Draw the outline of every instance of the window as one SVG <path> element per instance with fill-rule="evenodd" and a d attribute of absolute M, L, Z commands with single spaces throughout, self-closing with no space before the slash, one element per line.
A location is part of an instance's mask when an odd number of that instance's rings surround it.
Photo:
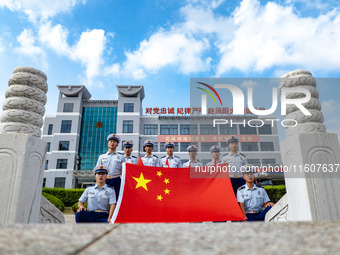
<path fill-rule="evenodd" d="M 196 145 L 198 148 L 198 143 L 187 143 L 181 142 L 180 145 L 180 151 L 183 152 L 187 152 L 187 147 L 190 145 Z"/>
<path fill-rule="evenodd" d="M 56 168 L 59 169 L 67 169 L 67 161 L 69 160 L 65 159 L 57 159 L 57 164 Z"/>
<path fill-rule="evenodd" d="M 50 152 L 50 148 L 51 144 L 50 142 L 47 142 L 47 152 Z"/>
<path fill-rule="evenodd" d="M 219 125 L 220 127 L 220 134 L 223 135 L 228 135 L 237 134 L 237 129 L 236 125 L 231 126 L 233 127 L 226 125 Z"/>
<path fill-rule="evenodd" d="M 204 152 L 210 152 L 210 148 L 215 145 L 219 145 L 216 143 L 201 143 L 201 151 Z"/>
<path fill-rule="evenodd" d="M 183 135 L 196 135 L 198 134 L 198 130 L 197 125 L 180 125 L 180 134 Z"/>
<path fill-rule="evenodd" d="M 241 125 L 239 126 L 240 130 L 240 134 L 257 134 L 256 127 L 251 127 L 247 125 L 245 126 Z"/>
<path fill-rule="evenodd" d="M 145 124 L 144 127 L 144 135 L 158 135 L 158 125 L 150 124 Z"/>
<path fill-rule="evenodd" d="M 69 141 L 59 141 L 59 145 L 58 150 L 61 151 L 68 151 L 69 149 Z"/>
<path fill-rule="evenodd" d="M 250 165 L 255 166 L 260 166 L 260 159 L 248 159 L 247 161 Z"/>
<path fill-rule="evenodd" d="M 157 152 L 158 150 L 158 142 L 154 142 L 153 152 Z"/>
<path fill-rule="evenodd" d="M 74 104 L 72 103 L 65 103 L 63 108 L 63 112 L 73 112 L 73 110 Z"/>
<path fill-rule="evenodd" d="M 180 145 L 180 151 L 183 152 L 187 151 L 187 147 L 191 144 L 189 143 L 185 143 L 181 142 Z"/>
<path fill-rule="evenodd" d="M 134 112 L 134 104 L 132 103 L 124 103 L 124 112 Z"/>
<path fill-rule="evenodd" d="M 55 180 L 54 187 L 57 188 L 65 188 L 65 186 L 66 178 L 64 177 L 56 177 Z"/>
<path fill-rule="evenodd" d="M 43 178 L 43 182 L 42 187 L 44 188 L 46 185 L 46 178 Z"/>
<path fill-rule="evenodd" d="M 71 131 L 72 121 L 70 120 L 62 120 L 61 127 L 61 131 L 59 132 L 64 133 L 71 133 Z"/>
<path fill-rule="evenodd" d="M 53 128 L 53 124 L 49 124 L 48 129 L 48 135 L 52 135 Z"/>
<path fill-rule="evenodd" d="M 276 165 L 276 160 L 274 159 L 262 159 L 262 164 L 265 165 L 272 165 L 270 166 Z"/>
<path fill-rule="evenodd" d="M 229 150 L 228 146 L 226 142 L 221 142 L 221 151 L 226 152 L 230 151 L 230 148 Z"/>
<path fill-rule="evenodd" d="M 128 120 L 130 121 L 123 121 L 123 133 L 133 133 L 133 121 L 132 121 Z"/>
<path fill-rule="evenodd" d="M 166 152 L 166 150 L 164 146 L 164 144 L 166 143 L 162 142 L 160 144 L 160 152 Z M 175 143 L 174 152 L 178 152 L 178 143 Z"/>
<path fill-rule="evenodd" d="M 43 169 L 48 170 L 48 165 L 49 161 L 47 160 L 45 160 L 45 168 Z"/>
<path fill-rule="evenodd" d="M 241 143 L 241 147 L 242 151 L 256 151 L 260 150 L 258 148 L 258 143 L 256 142 L 244 142 L 246 143 Z"/>
<path fill-rule="evenodd" d="M 209 125 L 205 124 L 203 125 L 201 125 L 200 128 L 200 134 L 203 135 L 216 135 L 217 133 L 217 126 L 213 127 L 213 125 Z"/>
<path fill-rule="evenodd" d="M 264 124 L 263 126 L 258 128 L 259 130 L 259 134 L 272 134 L 272 129 L 270 124 Z"/>
<path fill-rule="evenodd" d="M 178 133 L 178 125 L 160 125 L 160 134 L 163 135 L 177 135 Z"/>
<path fill-rule="evenodd" d="M 274 151 L 274 146 L 273 142 L 260 142 L 261 151 Z"/>

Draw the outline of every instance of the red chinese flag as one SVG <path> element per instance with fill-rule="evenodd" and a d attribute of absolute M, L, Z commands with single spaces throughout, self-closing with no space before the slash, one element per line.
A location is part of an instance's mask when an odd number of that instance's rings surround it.
<path fill-rule="evenodd" d="M 144 166 L 143 162 L 140 156 L 139 155 L 138 162 L 137 164 L 140 165 Z"/>
<path fill-rule="evenodd" d="M 120 195 L 115 212 L 112 219 L 112 223 L 160 223 L 183 222 L 225 221 L 230 221 L 243 220 L 244 217 L 234 195 L 232 187 L 229 179 L 215 178 L 190 178 L 190 168 L 166 168 L 143 166 L 126 163 L 123 168 L 122 181 Z"/>

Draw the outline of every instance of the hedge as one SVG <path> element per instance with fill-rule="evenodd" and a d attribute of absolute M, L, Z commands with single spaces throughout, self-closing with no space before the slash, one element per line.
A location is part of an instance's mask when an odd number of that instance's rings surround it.
<path fill-rule="evenodd" d="M 78 209 L 77 202 L 78 202 L 80 197 L 84 191 L 86 189 L 74 189 L 52 188 L 43 188 L 43 192 L 50 194 L 54 196 L 60 200 L 66 206 L 71 207 L 74 211 Z M 263 187 L 266 191 L 271 201 L 275 203 L 280 200 L 282 196 L 286 193 L 286 190 L 285 185 L 279 185 L 277 186 L 265 186 Z"/>
<path fill-rule="evenodd" d="M 56 197 L 62 201 L 65 205 L 65 206 L 70 207 L 75 203 L 78 201 L 85 189 L 72 189 L 54 188 L 43 188 L 43 192 L 50 194 Z"/>
<path fill-rule="evenodd" d="M 73 204 L 72 207 L 73 212 L 76 212 L 77 211 L 79 207 L 78 206 L 78 202 L 77 202 Z M 84 205 L 87 210 L 87 203 L 84 204 Z"/>
<path fill-rule="evenodd" d="M 266 191 L 268 195 L 272 202 L 276 203 L 277 202 L 285 195 L 286 191 L 285 185 L 278 185 L 276 186 L 265 186 L 263 187 Z"/>
<path fill-rule="evenodd" d="M 42 191 L 42 195 L 50 202 L 61 211 L 63 211 L 65 209 L 65 205 L 64 204 L 61 200 L 54 196 L 50 194 L 43 192 Z"/>

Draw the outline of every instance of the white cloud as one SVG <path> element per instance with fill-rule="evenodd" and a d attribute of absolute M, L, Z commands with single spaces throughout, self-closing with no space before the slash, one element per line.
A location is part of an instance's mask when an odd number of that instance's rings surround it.
<path fill-rule="evenodd" d="M 71 57 L 75 59 L 80 60 L 82 64 L 86 66 L 86 74 L 87 78 L 91 80 L 94 77 L 100 74 L 100 67 L 103 63 L 103 52 L 105 47 L 106 39 L 105 35 L 105 31 L 100 29 L 93 29 L 93 30 L 82 33 L 80 39 L 75 46 L 71 47 L 71 53 L 72 51 Z"/>
<path fill-rule="evenodd" d="M 1 36 L 0 39 L 0 53 L 4 52 L 5 50 L 5 46 L 3 44 Z"/>
<path fill-rule="evenodd" d="M 292 65 L 297 67 L 301 66 L 305 69 L 319 69 L 336 70 L 340 68 L 340 62 L 338 57 L 340 54 L 340 45 L 335 42 L 340 42 L 340 15 L 336 9 L 315 18 L 309 17 L 301 17 L 294 13 L 294 8 L 291 6 L 281 6 L 272 2 L 268 2 L 264 7 L 256 0 L 243 0 L 239 7 L 234 12 L 233 17 L 236 27 L 232 40 L 220 45 L 221 60 L 217 69 L 217 74 L 220 75 L 234 68 L 245 72 L 252 71 L 256 71 L 261 72 L 267 69 L 277 66 Z"/>
<path fill-rule="evenodd" d="M 340 107 L 340 103 L 337 102 L 331 99 L 331 100 L 326 101 L 322 102 L 321 103 L 322 107 L 322 111 L 325 116 L 326 114 L 326 116 L 331 114 L 338 110 Z"/>
<path fill-rule="evenodd" d="M 194 72 L 204 71 L 209 69 L 211 58 L 203 58 L 202 53 L 209 48 L 209 42 L 205 39 L 197 39 L 176 29 L 169 31 L 165 31 L 161 30 L 154 34 L 147 40 L 143 40 L 139 45 L 139 49 L 133 52 L 125 52 L 127 59 L 119 68 L 116 66 L 111 67 L 111 73 L 121 70 L 122 73 L 126 75 L 131 75 L 136 79 L 144 79 L 148 74 L 157 72 L 160 69 L 166 66 L 176 66 L 181 73 L 188 74 Z"/>
<path fill-rule="evenodd" d="M 53 0 L 0 0 L 0 7 L 6 7 L 12 11 L 22 12 L 28 15 L 30 22 L 36 22 L 40 17 L 43 21 L 58 14 L 63 12 L 67 12 L 71 10 L 77 3 L 81 3 L 85 4 L 87 0 L 57 0 L 59 1 Z"/>
<path fill-rule="evenodd" d="M 43 44 L 57 53 L 57 54 L 62 55 L 66 55 L 70 54 L 70 48 L 67 42 L 68 32 L 68 30 L 64 27 L 63 27 L 59 24 L 58 24 L 53 27 L 52 28 L 51 22 L 47 22 L 43 24 L 42 24 L 39 29 L 39 39 L 41 42 Z"/>
<path fill-rule="evenodd" d="M 246 81 L 242 82 L 241 86 L 245 88 L 251 87 L 254 88 L 258 86 L 258 83 L 253 80 L 244 80 Z"/>
<path fill-rule="evenodd" d="M 43 54 L 43 52 L 41 48 L 37 46 L 35 46 L 35 41 L 36 41 L 34 36 L 32 30 L 26 29 L 24 29 L 17 38 L 18 43 L 19 41 L 20 47 L 16 48 L 16 52 L 24 55 L 31 56 L 39 55 Z"/>

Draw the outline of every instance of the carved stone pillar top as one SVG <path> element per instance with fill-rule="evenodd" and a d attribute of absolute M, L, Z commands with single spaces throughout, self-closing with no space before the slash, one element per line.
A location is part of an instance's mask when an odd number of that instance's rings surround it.
<path fill-rule="evenodd" d="M 45 74 L 39 70 L 28 67 L 19 67 L 14 70 L 8 82 L 9 87 L 6 91 L 6 99 L 3 104 L 3 111 L 1 115 L 0 133 L 20 133 L 31 134 L 39 138 L 41 134 L 40 130 L 43 124 L 43 117 L 45 112 L 46 96 L 47 90 L 48 92 L 47 78 Z"/>
<path fill-rule="evenodd" d="M 310 115 L 305 115 L 296 105 L 292 104 L 287 105 L 285 120 L 286 126 L 295 126 L 293 127 L 288 127 L 286 131 L 286 135 L 289 136 L 299 133 L 315 133 L 326 132 L 326 127 L 322 124 L 324 120 L 323 116 L 321 112 L 321 104 L 318 99 L 319 94 L 316 88 L 316 80 L 312 76 L 311 72 L 304 70 L 296 70 L 287 73 L 281 77 L 280 86 L 279 86 L 281 94 L 283 88 L 301 88 L 307 90 L 311 93 L 311 99 L 302 105 L 312 114 Z M 295 99 L 307 97 L 305 93 L 297 92 L 289 92 L 285 95 L 287 99 Z"/>

